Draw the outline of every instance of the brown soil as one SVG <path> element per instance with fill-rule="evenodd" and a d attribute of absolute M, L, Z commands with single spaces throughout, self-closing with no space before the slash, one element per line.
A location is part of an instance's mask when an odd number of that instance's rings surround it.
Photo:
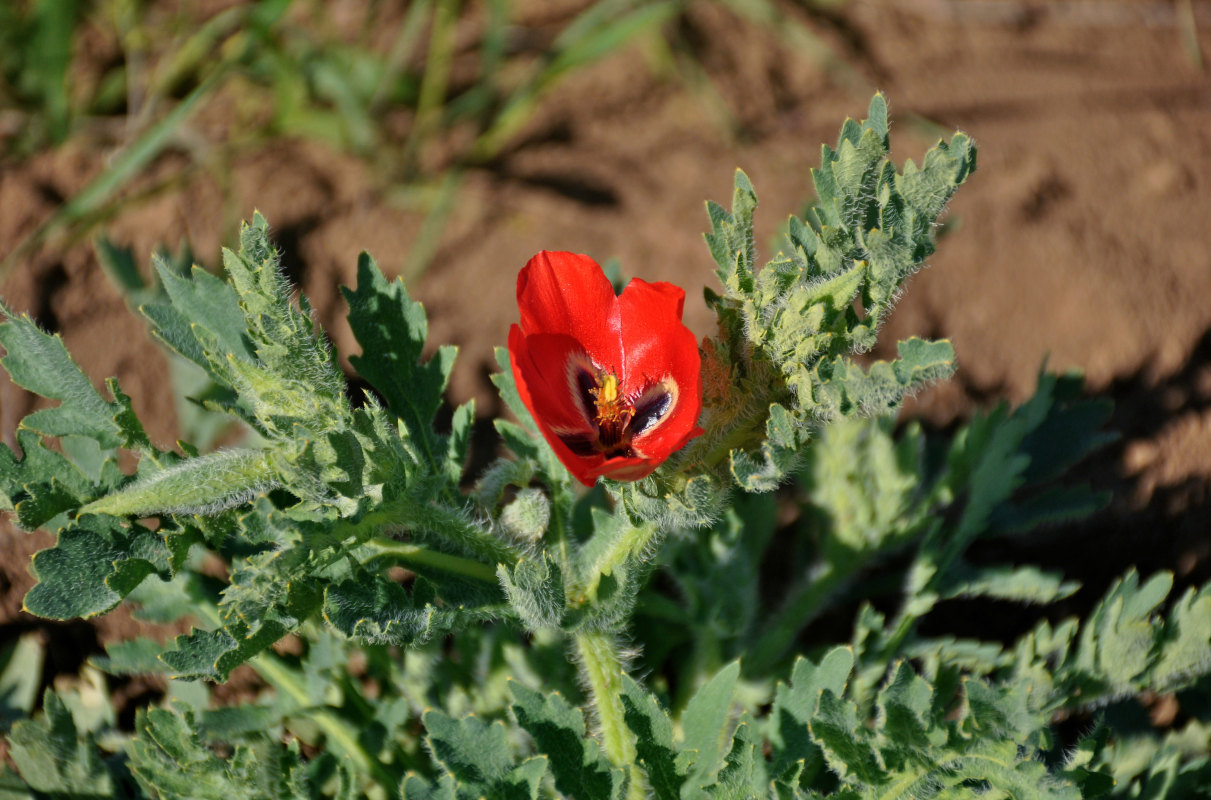
<path fill-rule="evenodd" d="M 762 197 L 757 241 L 769 242 L 780 221 L 810 197 L 809 171 L 846 115 L 861 116 L 874 86 L 892 102 L 894 156 L 918 158 L 943 129 L 964 128 L 980 145 L 979 169 L 948 212 L 952 225 L 929 269 L 913 280 L 885 333 L 889 343 L 912 334 L 953 338 L 960 362 L 958 377 L 915 398 L 908 411 L 941 427 L 1003 397 L 1018 402 L 1030 395 L 1039 367 L 1083 369 L 1093 391 L 1108 393 L 1118 404 L 1113 423 L 1125 438 L 1085 471 L 1117 494 L 1112 510 L 1070 535 L 1070 542 L 1100 541 L 1098 550 L 1079 556 L 1100 581 L 1136 561 L 1146 571 L 1167 566 L 1186 580 L 1207 580 L 1208 487 L 1211 483 L 1211 143 L 1211 84 L 1183 46 L 1172 5 L 1158 2 L 1005 3 L 988 0 L 852 1 L 808 22 L 864 77 L 831 83 L 817 59 L 788 50 L 772 35 L 713 6 L 696 7 L 681 29 L 732 119 L 728 121 L 637 50 L 612 58 L 560 85 L 517 143 L 488 167 L 472 172 L 430 269 L 410 286 L 429 308 L 432 343 L 457 342 L 463 349 L 450 392 L 455 401 L 476 397 L 481 416 L 499 411 L 488 380 L 492 353 L 516 316 L 512 290 L 518 268 L 538 249 L 568 249 L 620 260 L 627 275 L 678 282 L 688 289 L 687 323 L 701 334 L 711 329 L 699 288 L 714 279 L 702 239 L 704 198 L 728 201 L 734 167 L 746 169 Z M 289 273 L 311 298 L 341 353 L 356 352 L 336 285 L 352 283 L 358 251 L 370 250 L 388 273 L 399 273 L 422 219 L 391 204 L 364 163 L 311 142 L 279 142 L 244 157 L 235 172 L 240 214 L 259 208 L 274 225 Z M 47 245 L 17 265 L 0 288 L 5 301 L 59 332 L 92 378 L 117 375 L 158 442 L 169 444 L 176 426 L 162 357 L 101 271 L 87 243 Z M 220 193 L 209 176 L 198 176 L 177 190 L 127 207 L 105 230 L 144 258 L 156 244 L 190 240 L 201 261 L 214 266 L 224 227 Z M 80 142 L 0 171 L 0 254 L 6 252 L 103 166 L 107 151 Z M 51 541 L 1 528 L 0 636 L 38 624 L 18 611 L 29 554 Z M 32 401 L 0 382 L 0 432 L 7 442 Z M 125 616 L 100 619 L 85 648 L 128 632 Z M 1070 558 L 1083 552 L 1070 543 L 1054 550 Z M 171 155 L 156 165 L 158 175 L 175 169 Z"/>

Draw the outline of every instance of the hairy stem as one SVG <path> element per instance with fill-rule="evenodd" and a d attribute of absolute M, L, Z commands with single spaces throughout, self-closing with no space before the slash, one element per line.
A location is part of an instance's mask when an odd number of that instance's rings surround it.
<path fill-rule="evenodd" d="M 494 567 L 501 562 L 512 567 L 521 555 L 516 548 L 493 535 L 467 518 L 461 510 L 431 503 L 418 502 L 410 498 L 403 498 L 393 505 L 393 520 L 396 524 L 387 529 L 388 534 L 400 528 L 442 539 L 478 557 Z"/>
<path fill-rule="evenodd" d="M 647 523 L 641 525 L 627 528 L 618 534 L 600 554 L 583 568 L 583 586 L 579 593 L 591 602 L 596 596 L 597 589 L 603 576 L 611 574 L 631 556 L 640 554 L 655 542 L 659 531 L 655 524 Z"/>
<path fill-rule="evenodd" d="M 629 771 L 629 800 L 638 800 L 644 797 L 642 774 L 636 764 L 636 752 L 631 731 L 626 724 L 621 698 L 623 693 L 622 681 L 623 669 L 614 637 L 608 633 L 581 630 L 573 636 L 578 666 L 596 712 L 603 752 L 612 763 Z"/>

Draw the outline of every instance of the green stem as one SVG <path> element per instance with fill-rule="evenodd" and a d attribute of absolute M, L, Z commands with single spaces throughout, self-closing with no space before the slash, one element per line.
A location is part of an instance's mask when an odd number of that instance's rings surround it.
<path fill-rule="evenodd" d="M 645 796 L 643 777 L 636 763 L 636 752 L 632 734 L 625 722 L 625 716 L 621 698 L 623 694 L 622 677 L 624 673 L 613 635 L 604 632 L 583 630 L 575 633 L 573 639 L 577 655 L 577 662 L 583 679 L 588 688 L 592 705 L 596 710 L 603 752 L 612 763 L 628 771 L 628 800 L 640 800 Z"/>
<path fill-rule="evenodd" d="M 374 552 L 362 563 L 367 566 L 371 561 L 381 559 L 392 559 L 410 566 L 428 567 L 495 585 L 498 581 L 495 568 L 484 563 L 427 549 L 421 546 L 385 538 L 380 537 L 369 540 L 365 545 Z"/>

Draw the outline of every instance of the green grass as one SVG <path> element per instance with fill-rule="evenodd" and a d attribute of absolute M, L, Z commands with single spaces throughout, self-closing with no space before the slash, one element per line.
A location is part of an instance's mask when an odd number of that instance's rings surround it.
<path fill-rule="evenodd" d="M 494 161 L 514 142 L 561 81 L 627 48 L 644 45 L 656 70 L 662 61 L 718 122 L 723 136 L 737 132 L 729 110 L 673 23 L 698 5 L 721 4 L 742 23 L 775 30 L 785 46 L 817 59 L 834 75 L 852 77 L 853 71 L 801 21 L 811 6 L 790 13 L 772 0 L 606 0 L 587 2 L 558 16 L 520 13 L 509 0 L 417 0 L 411 3 L 370 2 L 353 21 L 341 19 L 321 0 L 257 0 L 205 17 L 192 3 L 160 4 L 136 0 L 33 0 L 0 4 L 0 161 L 18 161 L 76 138 L 103 137 L 94 144 L 109 153 L 105 168 L 0 260 L 0 276 L 41 244 L 74 245 L 128 206 L 177 187 L 201 170 L 214 177 L 237 218 L 230 195 L 233 164 L 238 155 L 280 138 L 315 140 L 365 159 L 387 197 L 407 197 L 426 217 L 406 272 L 420 275 L 433 255 L 462 187 L 464 173 Z M 168 149 L 183 150 L 189 158 L 176 173 L 155 183 L 140 182 L 148 166 Z M 224 141 L 207 141 L 194 120 L 221 102 L 227 116 Z"/>

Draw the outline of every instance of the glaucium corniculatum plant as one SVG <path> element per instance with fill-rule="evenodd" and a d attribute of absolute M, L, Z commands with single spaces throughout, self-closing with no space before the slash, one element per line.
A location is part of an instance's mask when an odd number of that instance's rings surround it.
<path fill-rule="evenodd" d="M 1083 398 L 1079 378 L 1044 375 L 1028 404 L 978 415 L 951 438 L 928 439 L 911 423 L 897 433 L 890 416 L 905 395 L 954 370 L 949 341 L 904 340 L 894 360 L 860 364 L 905 281 L 934 250 L 937 217 L 976 165 L 973 143 L 959 132 L 900 171 L 888 158 L 888 109 L 877 95 L 864 122 L 848 120 L 812 175 L 817 200 L 803 219 L 790 218 L 780 252 L 759 266 L 753 238 L 754 188 L 738 171 L 730 210 L 710 203 L 707 244 L 722 286 L 706 295 L 719 326 L 699 344 L 681 322 L 682 289 L 634 280 L 619 295 L 588 256 L 540 252 L 518 277 L 519 316 L 493 379 L 514 419 L 496 419 L 503 454 L 477 475 L 465 475 L 475 411 L 470 403 L 440 413 L 455 350 L 444 345 L 425 358 L 425 311 L 363 254 L 346 302 L 360 352 L 349 361 L 371 390 L 354 398 L 303 297 L 293 303 L 264 219 L 257 214 L 222 258 L 226 277 L 157 256 L 153 283 L 143 282 L 129 253 L 103 241 L 98 252 L 171 354 L 172 381 L 192 387 L 181 428 L 214 438 L 216 415 L 247 427 L 246 445 L 210 452 L 153 444 L 115 380 L 99 393 L 55 337 L 4 308 L 2 363 L 14 382 L 54 402 L 24 418 L 16 435 L 20 453 L 0 447 L 0 501 L 21 528 L 54 532 L 57 544 L 35 555 L 25 609 L 48 620 L 91 618 L 127 602 L 146 620 L 195 626 L 166 641 L 150 637 L 115 643 L 37 703 L 42 644 L 25 636 L 0 657 L 0 706 L 11 763 L 0 772 L 0 795 L 16 797 L 291 798 L 718 798 L 1183 797 L 1209 782 L 1209 728 L 1197 720 L 1174 732 L 1141 731 L 1114 711 L 1143 692 L 1197 692 L 1211 662 L 1211 589 L 1189 590 L 1160 613 L 1173 577 L 1125 575 L 1083 621 L 1042 622 L 1012 644 L 925 634 L 919 623 L 941 602 L 975 597 L 1047 604 L 1076 592 L 1076 583 L 1031 565 L 977 565 L 964 557 L 970 543 L 1090 513 L 1106 498 L 1061 480 L 1066 469 L 1104 441 L 1105 404 Z M 125 727 L 113 712 L 104 675 L 169 679 Z M 813 620 L 856 607 L 851 639 L 803 639 Z M 212 691 L 241 667 L 256 675 L 238 704 L 223 704 Z M 1100 708 L 1076 741 L 1053 726 Z M 855 600 L 878 595 L 887 614 Z"/>

